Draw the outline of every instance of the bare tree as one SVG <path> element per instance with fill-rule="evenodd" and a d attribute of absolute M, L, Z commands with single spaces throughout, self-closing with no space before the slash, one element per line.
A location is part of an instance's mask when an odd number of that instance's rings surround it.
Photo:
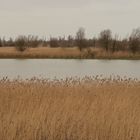
<path fill-rule="evenodd" d="M 82 50 L 86 45 L 85 33 L 85 29 L 81 27 L 81 29 L 80 27 L 78 31 L 77 31 L 75 40 L 76 42 L 76 44 L 79 48 L 81 52 Z"/>
<path fill-rule="evenodd" d="M 38 36 L 28 35 L 28 45 L 29 47 L 33 47 L 34 48 L 39 46 L 40 42 L 38 38 Z"/>
<path fill-rule="evenodd" d="M 2 39 L 0 37 L 0 47 L 2 47 Z"/>
<path fill-rule="evenodd" d="M 114 53 L 116 51 L 117 47 L 118 39 L 118 35 L 115 35 L 113 39 L 112 40 L 112 52 Z"/>
<path fill-rule="evenodd" d="M 74 45 L 74 39 L 70 34 L 67 38 L 67 47 L 73 47 Z"/>
<path fill-rule="evenodd" d="M 66 41 L 66 37 L 64 35 L 63 37 L 59 36 L 58 41 L 59 46 L 62 47 L 66 47 L 67 46 Z"/>
<path fill-rule="evenodd" d="M 59 47 L 58 39 L 56 38 L 54 38 L 50 37 L 49 43 L 50 47 Z"/>
<path fill-rule="evenodd" d="M 24 36 L 20 35 L 22 36 L 18 36 L 15 41 L 15 46 L 18 51 L 22 52 L 26 50 L 28 46 L 28 38 Z"/>
<path fill-rule="evenodd" d="M 100 43 L 101 47 L 105 48 L 106 52 L 107 51 L 109 50 L 109 46 L 112 38 L 112 34 L 111 30 L 108 29 L 106 30 L 101 31 L 100 35 L 99 36 Z"/>
<path fill-rule="evenodd" d="M 6 42 L 8 42 L 4 39 L 6 38 L 4 36 L 2 39 L 2 46 L 5 47 L 6 46 Z"/>
<path fill-rule="evenodd" d="M 95 47 L 96 47 L 96 42 L 97 40 L 95 36 L 92 40 L 92 46 Z"/>
<path fill-rule="evenodd" d="M 14 46 L 15 45 L 13 40 L 10 36 L 9 40 L 6 41 L 6 46 Z"/>
<path fill-rule="evenodd" d="M 133 30 L 129 39 L 129 44 L 130 50 L 133 51 L 131 52 L 135 54 L 136 52 L 140 51 L 140 27 L 136 29 L 133 29 Z"/>

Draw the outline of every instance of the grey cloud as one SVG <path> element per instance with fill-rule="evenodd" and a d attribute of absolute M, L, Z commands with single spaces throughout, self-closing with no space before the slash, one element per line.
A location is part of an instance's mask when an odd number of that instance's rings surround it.
<path fill-rule="evenodd" d="M 1 24 L 0 29 L 2 35 L 10 35 L 10 36 L 24 33 L 25 34 L 29 34 L 33 33 L 40 35 L 54 35 L 52 36 L 74 34 L 77 29 L 81 26 L 85 27 L 87 31 L 87 35 L 91 37 L 96 34 L 101 30 L 105 28 L 109 28 L 121 35 L 125 36 L 124 35 L 131 31 L 131 29 L 140 26 L 140 21 L 139 17 L 140 9 L 140 0 L 0 0 L 0 20 Z"/>
<path fill-rule="evenodd" d="M 16 8 L 20 7 L 20 8 L 24 7 L 28 7 L 32 8 L 33 7 L 37 7 L 56 8 L 61 7 L 59 8 L 66 7 L 78 7 L 86 5 L 92 1 L 93 0 L 0 0 L 1 4 L 0 5 L 1 8 L 9 8 L 9 9 L 11 8 L 12 10 L 12 7 Z"/>

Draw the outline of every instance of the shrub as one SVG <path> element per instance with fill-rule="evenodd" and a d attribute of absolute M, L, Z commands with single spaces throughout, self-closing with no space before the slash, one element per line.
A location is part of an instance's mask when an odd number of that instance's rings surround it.
<path fill-rule="evenodd" d="M 22 52 L 26 50 L 28 45 L 28 41 L 27 37 L 23 36 L 20 36 L 16 38 L 15 42 L 15 46 L 18 51 Z"/>

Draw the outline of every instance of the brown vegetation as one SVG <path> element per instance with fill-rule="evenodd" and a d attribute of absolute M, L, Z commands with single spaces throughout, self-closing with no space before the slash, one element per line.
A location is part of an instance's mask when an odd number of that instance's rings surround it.
<path fill-rule="evenodd" d="M 140 82 L 135 80 L 123 80 L 120 78 L 112 80 L 107 79 L 99 80 L 96 76 L 94 79 L 88 78 L 83 79 L 85 80 L 73 79 L 68 79 L 59 81 L 57 80 L 52 81 L 44 80 L 40 80 L 34 79 L 25 81 L 17 80 L 11 81 L 4 79 L 0 81 L 0 138 L 3 140 L 139 140 L 140 138 Z"/>
<path fill-rule="evenodd" d="M 118 51 L 113 53 L 110 51 L 107 52 L 105 51 L 101 48 L 86 48 L 81 51 L 76 47 L 70 47 L 64 48 L 60 47 L 54 48 L 48 47 L 44 47 L 28 48 L 23 52 L 18 51 L 15 47 L 0 47 L 0 58 L 60 58 L 61 59 L 65 58 L 84 59 L 140 59 L 140 53 L 136 53 L 134 54 L 130 52 L 126 51 Z"/>
<path fill-rule="evenodd" d="M 25 52 L 21 52 L 17 51 L 14 47 L 1 47 L 0 50 L 0 58 L 75 58 L 80 56 L 80 51 L 76 48 L 63 48 L 59 47 L 55 48 L 45 47 L 29 48 L 24 51 Z"/>

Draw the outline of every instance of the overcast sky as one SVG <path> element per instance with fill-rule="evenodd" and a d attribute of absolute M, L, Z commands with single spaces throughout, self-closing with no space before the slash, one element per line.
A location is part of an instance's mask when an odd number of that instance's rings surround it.
<path fill-rule="evenodd" d="M 53 36 L 61 36 L 70 34 L 75 36 L 75 33 L 79 27 L 83 27 L 86 29 L 86 33 L 87 37 L 97 36 L 101 30 L 109 28 L 114 34 L 118 34 L 123 37 L 127 36 L 131 31 L 132 29 L 140 26 L 140 0 L 0 0 L 0 36 L 13 37 L 23 34 L 26 35 L 30 34 L 37 35 L 41 37 L 46 36 L 46 37 Z"/>

